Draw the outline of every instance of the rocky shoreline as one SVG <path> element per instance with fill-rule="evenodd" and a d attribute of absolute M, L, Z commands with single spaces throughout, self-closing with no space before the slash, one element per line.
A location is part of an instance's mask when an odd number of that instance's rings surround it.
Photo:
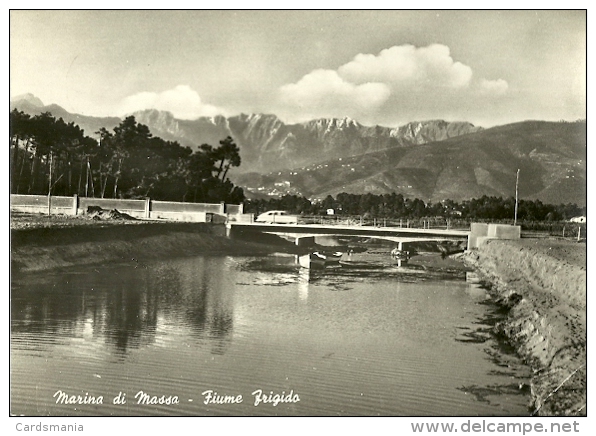
<path fill-rule="evenodd" d="M 508 241 L 491 240 L 464 256 L 464 263 L 475 270 L 489 290 L 495 301 L 509 309 L 507 319 L 496 326 L 497 333 L 504 335 L 532 368 L 531 393 L 533 414 L 539 416 L 586 416 L 587 373 L 586 360 L 586 246 L 575 242 L 552 239 L 521 239 Z"/>

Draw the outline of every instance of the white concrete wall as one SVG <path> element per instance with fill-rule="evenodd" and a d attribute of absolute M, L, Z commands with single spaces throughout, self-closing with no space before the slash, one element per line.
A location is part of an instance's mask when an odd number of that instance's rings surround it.
<path fill-rule="evenodd" d="M 517 226 L 497 224 L 489 224 L 488 229 L 488 236 L 498 239 L 520 239 L 521 233 L 521 227 Z"/>
<path fill-rule="evenodd" d="M 472 234 L 476 236 L 487 236 L 488 234 L 488 226 L 490 226 L 486 223 L 471 223 L 471 234 Z"/>
<path fill-rule="evenodd" d="M 45 205 L 19 205 L 11 206 L 11 211 L 26 213 L 39 214 L 48 214 L 48 208 L 47 204 Z M 56 207 L 52 205 L 51 208 L 51 214 L 74 215 L 72 207 Z"/>
<path fill-rule="evenodd" d="M 51 196 L 51 214 L 78 215 L 85 214 L 88 206 L 98 206 L 104 209 L 114 209 L 138 219 L 160 219 L 177 221 L 225 223 L 228 218 L 224 213 L 224 204 L 190 203 L 152 201 L 148 198 L 143 200 L 119 199 L 107 199 L 80 197 L 75 196 L 71 197 Z M 39 195 L 19 195 L 11 194 L 11 211 L 44 214 L 48 214 L 48 197 Z M 230 210 L 239 213 L 232 216 L 238 221 L 245 221 L 252 222 L 252 214 L 243 214 L 243 204 L 238 205 L 227 205 Z"/>
<path fill-rule="evenodd" d="M 228 220 L 230 221 L 239 222 L 250 223 L 254 222 L 254 215 L 252 214 L 228 214 Z"/>
<path fill-rule="evenodd" d="M 205 212 L 158 212 L 150 211 L 150 219 L 160 219 L 177 221 L 192 222 L 208 222 L 207 220 L 208 214 Z M 212 214 L 209 214 L 209 218 L 211 218 Z"/>
<path fill-rule="evenodd" d="M 498 224 L 476 223 L 472 223 L 470 235 L 469 234 L 467 248 L 468 250 L 477 248 L 484 243 L 487 239 L 519 239 L 521 236 L 521 227 L 517 226 Z"/>

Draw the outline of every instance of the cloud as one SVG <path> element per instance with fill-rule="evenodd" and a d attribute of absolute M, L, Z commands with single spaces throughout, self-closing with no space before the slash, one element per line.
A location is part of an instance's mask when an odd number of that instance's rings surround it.
<path fill-rule="evenodd" d="M 493 80 L 481 79 L 479 82 L 479 86 L 481 93 L 486 94 L 501 95 L 507 92 L 508 88 L 508 84 L 505 80 L 501 79 Z"/>
<path fill-rule="evenodd" d="M 160 93 L 150 92 L 141 92 L 125 98 L 121 103 L 119 113 L 123 115 L 146 109 L 156 109 L 171 112 L 176 118 L 183 119 L 195 119 L 201 116 L 213 116 L 224 112 L 214 106 L 203 103 L 198 93 L 186 85 L 178 85 L 173 89 L 164 91 Z"/>
<path fill-rule="evenodd" d="M 381 51 L 377 56 L 369 54 L 359 54 L 350 62 L 342 66 L 338 70 L 340 76 L 353 83 L 359 83 L 374 81 L 385 83 L 393 87 L 397 87 L 417 85 L 422 87 L 426 84 L 436 86 L 442 86 L 450 88 L 460 88 L 468 85 L 472 77 L 472 68 L 454 60 L 450 56 L 449 46 L 434 44 L 427 47 L 417 48 L 412 45 L 395 46 Z"/>
<path fill-rule="evenodd" d="M 363 111 L 375 110 L 385 102 L 391 92 L 384 83 L 368 83 L 356 84 L 343 80 L 336 71 L 319 69 L 313 71 L 305 76 L 295 84 L 284 85 L 280 90 L 282 99 L 286 102 L 306 112 L 313 117 L 330 115 L 340 117 L 345 115 L 354 116 Z"/>
<path fill-rule="evenodd" d="M 307 74 L 295 83 L 283 85 L 280 89 L 280 103 L 294 120 L 303 120 L 312 117 L 335 117 L 348 115 L 363 122 L 367 120 L 396 120 L 409 115 L 425 118 L 443 117 L 456 112 L 458 107 L 506 93 L 509 87 L 504 79 L 490 80 L 475 77 L 471 67 L 453 59 L 449 47 L 441 44 L 434 44 L 424 47 L 417 47 L 407 44 L 384 49 L 377 54 L 358 54 L 350 61 L 333 70 L 315 70 Z"/>

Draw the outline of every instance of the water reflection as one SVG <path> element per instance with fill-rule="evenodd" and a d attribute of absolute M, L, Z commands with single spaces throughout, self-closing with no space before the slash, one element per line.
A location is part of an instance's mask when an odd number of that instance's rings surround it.
<path fill-rule="evenodd" d="M 309 269 L 300 269 L 299 271 L 297 283 L 298 283 L 298 294 L 301 301 L 307 302 L 308 298 L 309 289 L 309 285 L 311 280 L 311 275 Z"/>
<path fill-rule="evenodd" d="M 179 283 L 167 282 L 168 287 L 163 289 L 164 293 L 169 296 L 178 291 L 177 300 L 170 302 L 171 310 L 177 311 L 179 307 L 183 308 L 184 318 L 183 322 L 189 325 L 192 336 L 200 340 L 207 338 L 211 340 L 212 352 L 216 354 L 223 354 L 229 342 L 229 338 L 233 330 L 233 293 L 228 292 L 229 285 L 226 281 L 226 268 L 221 268 L 221 264 L 214 263 L 212 258 L 202 258 L 185 261 L 177 264 L 175 271 L 179 278 Z"/>
<path fill-rule="evenodd" d="M 38 283 L 34 286 L 14 293 L 11 301 L 12 329 L 14 333 L 42 334 L 46 337 L 64 338 L 68 336 L 79 337 L 90 335 L 95 338 L 103 337 L 106 342 L 114 345 L 121 353 L 125 353 L 128 348 L 140 346 L 143 341 L 152 341 L 152 335 L 141 336 L 141 332 L 154 331 L 157 321 L 156 293 L 148 289 L 144 280 L 138 281 L 136 288 L 130 285 L 136 280 L 130 276 L 118 274 L 110 280 L 109 289 L 100 289 L 96 286 L 98 274 L 94 272 L 86 274 L 70 274 L 52 277 L 53 280 Z"/>
<path fill-rule="evenodd" d="M 208 338 L 214 354 L 225 352 L 233 326 L 233 293 L 227 292 L 225 270 L 211 258 L 198 258 L 172 264 L 164 263 L 148 268 L 137 268 L 126 266 L 110 269 L 108 274 L 97 269 L 82 272 L 53 274 L 43 280 L 37 280 L 34 286 L 20 287 L 16 278 L 11 305 L 13 334 L 42 334 L 47 338 L 88 337 L 101 340 L 112 347 L 117 355 L 124 356 L 133 349 L 155 343 L 156 335 L 174 325 L 183 324 L 198 341 Z"/>

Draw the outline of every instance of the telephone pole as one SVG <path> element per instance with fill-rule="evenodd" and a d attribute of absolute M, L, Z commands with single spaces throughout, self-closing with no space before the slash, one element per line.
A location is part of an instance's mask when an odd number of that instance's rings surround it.
<path fill-rule="evenodd" d="M 48 199 L 47 204 L 48 202 L 48 216 L 52 215 L 51 214 L 51 199 L 52 179 L 52 172 L 53 154 L 51 150 L 50 149 L 49 162 L 49 170 Z"/>
<path fill-rule="evenodd" d="M 515 226 L 517 221 L 518 201 L 518 193 L 519 175 L 520 169 L 517 169 L 516 178 L 515 198 L 514 218 L 514 226 Z"/>

